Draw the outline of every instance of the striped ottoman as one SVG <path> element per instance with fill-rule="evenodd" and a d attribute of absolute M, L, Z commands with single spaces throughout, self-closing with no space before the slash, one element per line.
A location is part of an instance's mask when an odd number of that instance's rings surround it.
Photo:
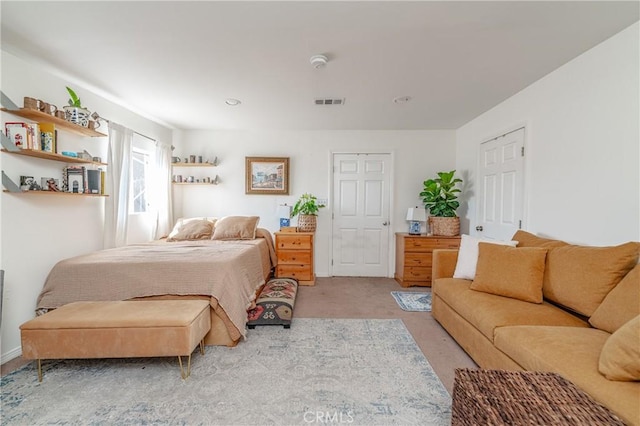
<path fill-rule="evenodd" d="M 291 278 L 275 278 L 268 281 L 256 299 L 256 306 L 248 311 L 248 320 L 247 325 L 249 329 L 253 329 L 258 325 L 281 325 L 285 328 L 290 328 L 298 286 L 298 280 Z"/>

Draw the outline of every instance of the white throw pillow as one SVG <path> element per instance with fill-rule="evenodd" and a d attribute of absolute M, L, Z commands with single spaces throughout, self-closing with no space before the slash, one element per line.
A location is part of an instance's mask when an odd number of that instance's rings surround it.
<path fill-rule="evenodd" d="M 461 237 L 461 242 L 455 270 L 453 278 L 472 280 L 475 278 L 479 249 L 478 246 L 479 242 L 483 242 L 517 247 L 518 241 L 504 241 L 482 238 L 478 238 L 464 234 Z"/>

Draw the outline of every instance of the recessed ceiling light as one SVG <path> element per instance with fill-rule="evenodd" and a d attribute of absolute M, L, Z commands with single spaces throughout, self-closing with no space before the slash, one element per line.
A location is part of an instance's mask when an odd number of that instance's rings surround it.
<path fill-rule="evenodd" d="M 400 96 L 402 97 L 397 97 L 393 99 L 393 102 L 397 104 L 401 104 L 409 102 L 412 98 L 409 96 Z"/>
<path fill-rule="evenodd" d="M 241 102 L 241 101 L 237 99 L 231 98 L 229 98 L 225 100 L 225 104 L 229 105 L 230 106 L 236 106 L 242 103 Z"/>

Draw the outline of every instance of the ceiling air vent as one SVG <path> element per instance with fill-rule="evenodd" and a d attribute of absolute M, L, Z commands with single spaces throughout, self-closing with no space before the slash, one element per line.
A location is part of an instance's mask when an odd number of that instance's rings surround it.
<path fill-rule="evenodd" d="M 345 98 L 316 98 L 314 101 L 315 105 L 344 105 L 345 101 Z"/>

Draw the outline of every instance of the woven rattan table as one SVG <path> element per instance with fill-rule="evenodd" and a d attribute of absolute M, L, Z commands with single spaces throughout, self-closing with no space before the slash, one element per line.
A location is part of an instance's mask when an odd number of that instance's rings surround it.
<path fill-rule="evenodd" d="M 620 419 L 573 384 L 555 373 L 537 372 L 521 372 L 494 370 L 457 369 L 455 373 L 452 408 L 452 426 L 491 425 L 625 425 Z"/>

